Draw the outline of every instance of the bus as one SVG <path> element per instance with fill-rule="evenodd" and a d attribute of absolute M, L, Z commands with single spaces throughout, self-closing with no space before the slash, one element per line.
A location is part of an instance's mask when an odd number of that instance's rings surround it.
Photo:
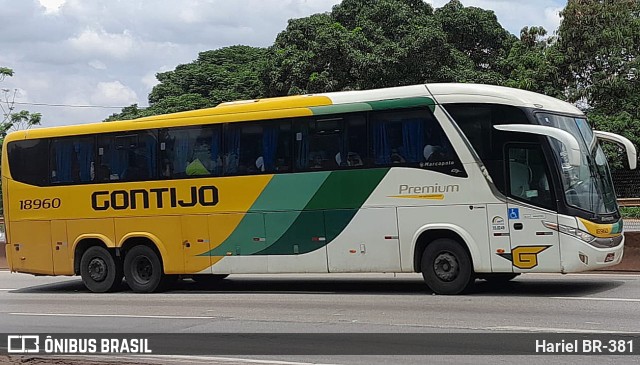
<path fill-rule="evenodd" d="M 430 291 L 440 294 L 458 294 L 467 291 L 477 279 L 504 283 L 522 273 L 571 273 L 617 265 L 622 260 L 624 243 L 621 218 L 608 165 L 599 140 L 611 141 L 623 147 L 629 169 L 636 168 L 636 150 L 629 140 L 616 134 L 592 130 L 580 109 L 559 100 L 532 92 L 496 86 L 468 84 L 426 84 L 402 87 L 229 102 L 213 108 L 146 117 L 135 120 L 25 130 L 10 133 L 3 142 L 2 177 L 8 260 L 11 271 L 41 275 L 79 275 L 90 292 L 109 292 L 121 287 L 123 279 L 134 292 L 156 292 L 180 277 L 212 283 L 232 274 L 328 273 L 421 273 Z"/>

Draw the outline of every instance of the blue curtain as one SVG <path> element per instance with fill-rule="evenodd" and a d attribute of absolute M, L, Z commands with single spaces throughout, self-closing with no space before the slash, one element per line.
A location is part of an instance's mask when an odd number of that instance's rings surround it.
<path fill-rule="evenodd" d="M 56 175 L 54 179 L 52 176 L 52 181 L 62 183 L 72 182 L 72 155 L 74 151 L 72 143 L 66 143 L 59 141 L 55 142 L 56 158 Z"/>
<path fill-rule="evenodd" d="M 220 143 L 220 129 L 215 127 L 212 131 L 212 134 L 210 146 L 210 152 L 211 160 L 215 162 L 215 167 L 211 173 L 215 175 L 221 175 L 222 171 L 222 166 L 217 162 L 221 161 L 220 156 L 220 152 L 221 148 Z"/>
<path fill-rule="evenodd" d="M 425 145 L 424 132 L 424 120 L 416 118 L 417 119 L 407 119 L 402 121 L 402 130 L 404 151 L 404 155 L 407 162 L 412 163 L 420 162 L 423 158 L 423 150 Z"/>
<path fill-rule="evenodd" d="M 229 127 L 226 134 L 226 149 L 225 174 L 233 174 L 238 172 L 239 161 L 240 155 L 240 143 L 241 129 L 238 127 Z"/>
<path fill-rule="evenodd" d="M 374 163 L 378 165 L 385 165 L 391 163 L 391 154 L 390 147 L 388 142 L 387 129 L 387 124 L 383 121 L 377 121 L 373 123 L 372 131 L 373 135 Z"/>
<path fill-rule="evenodd" d="M 275 171 L 276 155 L 278 139 L 278 135 L 280 131 L 279 126 L 266 126 L 263 130 L 263 150 L 264 170 L 267 172 L 271 172 Z"/>
<path fill-rule="evenodd" d="M 82 182 L 87 182 L 91 181 L 91 166 L 93 161 L 94 155 L 94 147 L 93 143 L 87 142 L 75 142 L 74 147 L 76 154 L 78 163 L 80 180 Z"/>
<path fill-rule="evenodd" d="M 187 164 L 192 154 L 193 146 L 195 143 L 195 139 L 191 138 L 190 134 L 186 131 L 180 131 L 175 134 L 174 152 L 173 161 L 172 161 L 175 174 L 176 173 L 184 173 L 186 169 Z"/>

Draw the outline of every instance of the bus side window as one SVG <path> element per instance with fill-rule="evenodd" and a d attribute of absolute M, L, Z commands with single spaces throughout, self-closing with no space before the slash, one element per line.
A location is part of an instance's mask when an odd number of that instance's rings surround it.
<path fill-rule="evenodd" d="M 206 126 L 182 128 L 174 128 L 163 130 L 159 134 L 160 152 L 160 169 L 161 177 L 166 178 L 179 178 L 191 176 L 221 176 L 222 170 L 221 125 L 215 126 Z"/>
<path fill-rule="evenodd" d="M 69 137 L 52 140 L 50 147 L 50 180 L 52 184 L 67 184 L 91 182 L 95 180 L 95 139 L 92 137 Z"/>
<path fill-rule="evenodd" d="M 295 162 L 297 170 L 332 170 L 366 166 L 367 148 L 366 119 L 364 114 L 354 113 L 332 118 L 309 119 L 296 124 L 295 143 Z"/>
<path fill-rule="evenodd" d="M 157 143 L 156 134 L 151 131 L 134 131 L 125 133 L 102 135 L 98 136 L 98 153 L 95 171 L 99 171 L 98 175 L 101 181 L 105 181 L 106 175 L 109 174 L 108 180 L 115 181 L 119 180 L 132 181 L 138 181 L 157 178 Z"/>
<path fill-rule="evenodd" d="M 507 147 L 508 167 L 509 195 L 532 204 L 553 210 L 555 207 L 554 199 L 549 184 L 549 178 L 546 171 L 546 164 L 543 153 L 540 147 L 531 145 L 521 146 L 512 146 Z"/>
<path fill-rule="evenodd" d="M 423 161 L 423 157 L 426 141 L 426 135 L 425 128 L 427 124 L 425 111 L 417 110 L 407 110 L 405 111 L 396 111 L 374 112 L 371 119 L 371 133 L 373 161 L 375 165 L 385 166 L 390 165 L 397 165 L 414 166 Z"/>
<path fill-rule="evenodd" d="M 296 167 L 301 170 L 328 170 L 337 168 L 339 160 L 335 157 L 342 152 L 342 136 L 344 132 L 344 122 L 342 118 L 333 118 L 329 119 L 309 119 L 298 124 L 298 130 L 296 136 Z"/>
<path fill-rule="evenodd" d="M 249 175 L 256 174 L 286 172 L 290 171 L 291 159 L 290 153 L 291 127 L 291 120 L 283 120 L 229 124 L 225 132 L 225 154 L 224 163 L 226 175 Z"/>
<path fill-rule="evenodd" d="M 48 169 L 48 159 L 41 157 L 47 155 L 49 146 L 49 139 L 32 139 L 30 140 L 16 141 L 8 143 L 7 148 L 10 170 L 13 179 L 23 183 L 39 186 L 45 186 L 49 184 Z"/>

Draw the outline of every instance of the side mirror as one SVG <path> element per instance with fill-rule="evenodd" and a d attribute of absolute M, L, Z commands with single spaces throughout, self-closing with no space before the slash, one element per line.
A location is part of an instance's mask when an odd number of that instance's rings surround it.
<path fill-rule="evenodd" d="M 561 142 L 564 146 L 567 152 L 568 157 L 568 161 L 571 166 L 581 166 L 581 156 L 580 145 L 574 136 L 567 132 L 558 128 L 546 126 L 521 124 L 510 124 L 508 125 L 495 125 L 494 128 L 498 130 L 505 131 L 524 133 L 534 134 L 546 136 L 553 138 Z"/>
<path fill-rule="evenodd" d="M 637 152 L 635 147 L 632 142 L 628 139 L 620 135 L 608 132 L 598 131 L 593 131 L 594 134 L 598 139 L 613 142 L 618 144 L 625 148 L 630 169 L 632 170 L 636 169 L 637 165 Z"/>

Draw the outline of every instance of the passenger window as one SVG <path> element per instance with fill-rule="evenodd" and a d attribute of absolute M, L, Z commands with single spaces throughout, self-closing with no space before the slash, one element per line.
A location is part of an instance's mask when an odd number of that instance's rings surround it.
<path fill-rule="evenodd" d="M 7 147 L 11 175 L 14 180 L 24 183 L 39 186 L 47 186 L 49 181 L 48 174 L 48 159 L 42 157 L 47 155 L 48 151 L 49 141 L 45 139 L 36 139 L 32 140 L 27 140 L 10 142 Z"/>
<path fill-rule="evenodd" d="M 95 169 L 96 181 L 138 181 L 157 178 L 157 141 L 156 134 L 151 131 L 131 131 L 133 132 L 115 134 L 103 135 L 98 136 L 98 151 Z"/>
<path fill-rule="evenodd" d="M 509 195 L 517 199 L 525 201 L 534 205 L 554 210 L 555 206 L 554 200 L 550 186 L 550 180 L 546 170 L 546 165 L 543 153 L 539 146 L 509 146 L 507 149 L 508 157 Z"/>
<path fill-rule="evenodd" d="M 253 123 L 232 123 L 228 125 L 225 135 L 224 175 L 239 175 L 287 172 L 291 170 L 291 122 L 287 120 Z"/>
<path fill-rule="evenodd" d="M 393 111 L 377 112 L 372 115 L 371 126 L 372 155 L 374 164 L 381 166 L 409 166 L 420 167 L 456 176 L 467 176 L 448 138 L 434 117 L 428 112 L 424 110 L 408 110 L 406 111 Z"/>
<path fill-rule="evenodd" d="M 96 172 L 95 165 L 95 137 L 71 137 L 67 138 L 53 139 L 50 146 L 51 150 L 50 157 L 50 180 L 52 184 L 64 184 L 86 182 L 94 181 Z"/>
<path fill-rule="evenodd" d="M 207 126 L 187 128 L 174 128 L 161 130 L 159 134 L 160 149 L 160 173 L 162 178 L 179 178 L 191 176 L 221 176 L 223 166 L 221 148 L 221 125 L 215 126 Z"/>
<path fill-rule="evenodd" d="M 364 114 L 353 114 L 335 118 L 323 118 L 301 121 L 297 126 L 295 137 L 296 169 L 305 171 L 322 170 L 332 170 L 346 168 L 354 168 L 366 166 L 367 153 L 366 120 Z"/>

